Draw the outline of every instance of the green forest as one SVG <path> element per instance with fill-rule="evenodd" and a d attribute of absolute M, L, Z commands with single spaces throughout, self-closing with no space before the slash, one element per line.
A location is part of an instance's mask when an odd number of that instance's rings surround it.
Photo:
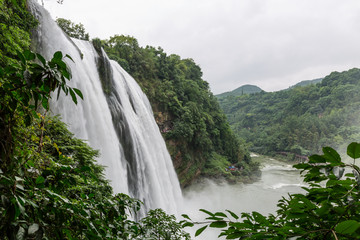
<path fill-rule="evenodd" d="M 360 69 L 352 69 L 344 72 L 334 72 L 324 78 L 320 83 L 303 86 L 296 86 L 292 88 L 275 92 L 262 92 L 238 96 L 230 96 L 219 99 L 220 104 L 226 115 L 230 124 L 236 135 L 250 144 L 251 151 L 270 155 L 282 153 L 293 159 L 294 155 L 308 156 L 311 154 L 320 153 L 323 146 L 330 146 L 343 152 L 349 142 L 356 141 L 359 137 L 360 130 L 359 126 L 360 102 L 359 92 L 360 88 Z"/>

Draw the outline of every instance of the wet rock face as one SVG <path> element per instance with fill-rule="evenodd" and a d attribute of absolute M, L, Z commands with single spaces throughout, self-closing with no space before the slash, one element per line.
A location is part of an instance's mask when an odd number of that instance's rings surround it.
<path fill-rule="evenodd" d="M 201 164 L 204 164 L 206 162 L 202 158 L 202 156 L 198 156 L 191 148 L 187 146 L 187 143 L 177 140 L 168 137 L 173 128 L 173 119 L 169 113 L 165 111 L 160 111 L 158 107 L 153 105 L 154 116 L 157 124 L 165 140 L 167 148 L 171 156 L 174 167 L 180 182 L 181 188 L 185 188 L 198 179 L 201 174 Z"/>

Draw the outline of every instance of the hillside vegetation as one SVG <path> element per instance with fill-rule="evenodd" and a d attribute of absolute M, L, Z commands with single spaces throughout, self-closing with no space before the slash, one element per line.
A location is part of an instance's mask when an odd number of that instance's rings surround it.
<path fill-rule="evenodd" d="M 304 86 L 315 84 L 320 83 L 322 80 L 322 78 L 318 78 L 318 79 L 309 80 L 305 80 L 298 83 L 290 87 L 291 88 L 299 87 Z"/>
<path fill-rule="evenodd" d="M 360 69 L 352 69 L 344 72 L 334 72 L 327 76 L 319 83 L 315 85 L 300 86 L 277 92 L 263 92 L 235 97 L 231 96 L 220 99 L 220 104 L 228 118 L 231 126 L 237 136 L 244 139 L 251 144 L 251 151 L 267 154 L 279 153 L 292 156 L 299 155 L 307 155 L 320 152 L 323 145 L 343 149 L 346 143 L 359 139 L 360 125 L 359 126 L 360 102 Z"/>
<path fill-rule="evenodd" d="M 240 96 L 245 94 L 249 94 L 258 93 L 263 91 L 262 89 L 254 85 L 244 85 L 232 91 L 227 92 L 216 95 L 217 98 L 223 98 L 229 96 Z"/>

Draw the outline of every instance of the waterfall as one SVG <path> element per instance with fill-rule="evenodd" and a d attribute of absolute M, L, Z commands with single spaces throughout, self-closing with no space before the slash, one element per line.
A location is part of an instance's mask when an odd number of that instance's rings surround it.
<path fill-rule="evenodd" d="M 68 38 L 51 18 L 49 13 L 36 3 L 29 2 L 30 8 L 34 15 L 39 21 L 39 25 L 33 39 L 34 48 L 47 59 L 51 58 L 54 52 L 60 51 L 71 56 L 74 61 L 66 61 L 71 69 L 72 79 L 69 83 L 70 86 L 80 89 L 84 96 L 84 101 L 79 100 L 77 105 L 72 103 L 71 97 L 62 95 L 58 101 L 53 100 L 51 105 L 52 113 L 61 115 L 62 120 L 69 125 L 70 130 L 79 138 L 87 140 L 90 146 L 101 151 L 98 162 L 105 167 L 105 175 L 111 182 L 115 193 L 121 192 L 143 201 L 145 208 L 142 213 L 148 209 L 161 208 L 170 213 L 176 214 L 182 201 L 181 189 L 169 154 L 164 141 L 154 119 L 152 110 L 147 98 L 133 78 L 116 63 L 108 58 L 102 49 L 95 48 L 91 42 Z"/>

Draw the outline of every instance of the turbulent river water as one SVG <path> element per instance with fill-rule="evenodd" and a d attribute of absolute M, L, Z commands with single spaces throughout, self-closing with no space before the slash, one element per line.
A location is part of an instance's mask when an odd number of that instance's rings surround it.
<path fill-rule="evenodd" d="M 291 165 L 269 158 L 262 163 L 262 175 L 259 181 L 249 184 L 239 184 L 231 185 L 224 183 L 215 183 L 209 180 L 196 184 L 192 186 L 184 192 L 186 209 L 185 211 L 193 220 L 202 221 L 205 219 L 206 215 L 198 210 L 205 209 L 212 212 L 230 210 L 240 215 L 241 212 L 249 212 L 256 211 L 266 215 L 270 213 L 276 213 L 277 205 L 278 200 L 290 193 L 297 193 L 305 191 L 300 187 L 305 186 L 298 170 L 294 169 Z M 208 229 L 196 239 L 208 239 L 206 240 L 216 239 L 220 231 L 211 229 Z M 189 232 L 194 231 L 201 226 L 197 226 Z"/>

